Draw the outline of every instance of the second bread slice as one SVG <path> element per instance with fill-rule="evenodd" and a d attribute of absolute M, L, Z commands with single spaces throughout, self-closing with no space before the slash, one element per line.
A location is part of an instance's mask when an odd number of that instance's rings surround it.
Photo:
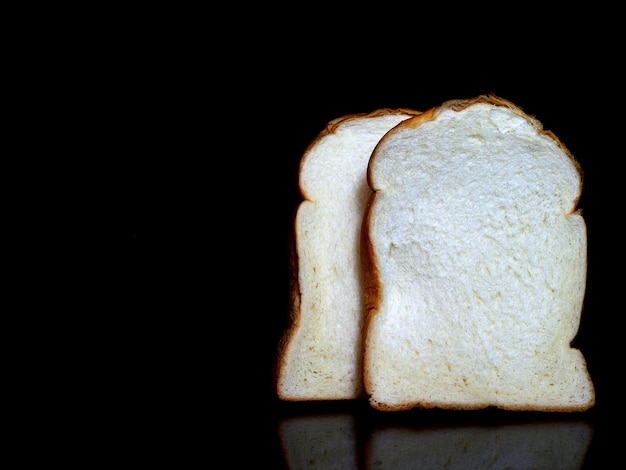
<path fill-rule="evenodd" d="M 387 131 L 402 121 L 420 113 L 405 109 L 381 109 L 371 113 L 345 116 L 331 121 L 306 150 L 301 160 L 299 180 L 303 200 L 298 208 L 295 223 L 292 262 L 291 309 L 288 327 L 280 341 L 276 361 L 276 380 L 277 394 L 282 400 L 297 401 L 352 399 L 363 396 L 362 369 L 363 282 L 360 253 L 361 231 L 363 213 L 371 192 L 366 180 L 368 162 L 372 151 L 379 140 Z"/>

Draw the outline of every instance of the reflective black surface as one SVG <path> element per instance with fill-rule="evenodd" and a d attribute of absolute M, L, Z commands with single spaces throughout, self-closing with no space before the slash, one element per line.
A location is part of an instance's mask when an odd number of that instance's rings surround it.
<path fill-rule="evenodd" d="M 366 402 L 361 403 L 287 404 L 276 409 L 276 417 L 273 421 L 275 437 L 268 457 L 276 468 L 294 469 L 301 468 L 407 469 L 426 468 L 475 469 L 492 468 L 594 468 L 611 454 L 611 449 L 604 445 L 609 439 L 607 426 L 595 412 L 558 414 L 550 413 L 521 413 L 490 409 L 486 410 L 457 412 L 438 410 L 415 410 L 397 413 L 387 413 L 371 410 Z"/>

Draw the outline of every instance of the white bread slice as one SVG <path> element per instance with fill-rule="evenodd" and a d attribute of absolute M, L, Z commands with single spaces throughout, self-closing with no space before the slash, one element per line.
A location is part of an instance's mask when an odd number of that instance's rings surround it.
<path fill-rule="evenodd" d="M 466 100 L 449 101 L 397 126 L 383 137 L 372 154 L 368 171 L 369 183 L 374 191 L 364 219 L 366 282 L 366 333 L 364 359 L 364 382 L 372 406 L 383 411 L 416 408 L 478 409 L 490 406 L 504 409 L 546 411 L 583 411 L 595 405 L 595 392 L 583 355 L 571 345 L 578 331 L 586 281 L 587 248 L 586 225 L 577 205 L 582 188 L 582 171 L 576 160 L 554 135 L 512 103 L 491 94 Z"/>
<path fill-rule="evenodd" d="M 331 121 L 327 125 L 306 150 L 301 160 L 299 172 L 299 183 L 303 199 L 298 208 L 295 219 L 292 261 L 291 308 L 288 327 L 280 341 L 276 361 L 276 392 L 281 399 L 291 401 L 328 400 L 352 399 L 363 396 L 362 371 L 362 329 L 364 313 L 363 303 L 364 299 L 360 248 L 363 213 L 371 192 L 366 179 L 367 166 L 372 151 L 383 134 L 400 122 L 419 113 L 413 110 L 384 108 L 370 113 L 348 115 Z"/>

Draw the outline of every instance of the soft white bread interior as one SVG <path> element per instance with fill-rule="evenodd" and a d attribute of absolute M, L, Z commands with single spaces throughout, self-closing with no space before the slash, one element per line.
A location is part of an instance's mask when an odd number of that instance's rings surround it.
<path fill-rule="evenodd" d="M 593 407 L 596 394 L 582 353 L 571 345 L 578 331 L 586 282 L 587 248 L 586 225 L 577 205 L 582 189 L 581 167 L 558 138 L 512 103 L 491 94 L 467 100 L 453 100 L 398 125 L 383 137 L 371 156 L 367 177 L 374 193 L 364 219 L 366 282 L 366 332 L 364 360 L 364 381 L 371 405 L 380 410 L 401 410 L 419 406 L 458 409 L 476 409 L 491 406 L 510 410 L 579 411 Z"/>
<path fill-rule="evenodd" d="M 331 121 L 306 150 L 301 160 L 299 172 L 299 183 L 303 199 L 296 212 L 293 243 L 290 323 L 279 343 L 276 365 L 276 382 L 277 394 L 281 399 L 294 401 L 351 399 L 363 396 L 362 367 L 362 338 L 364 289 L 360 251 L 360 235 L 363 213 L 371 192 L 366 179 L 367 166 L 372 151 L 383 134 L 400 122 L 419 113 L 409 109 L 381 109 L 370 113 L 345 116 Z"/>

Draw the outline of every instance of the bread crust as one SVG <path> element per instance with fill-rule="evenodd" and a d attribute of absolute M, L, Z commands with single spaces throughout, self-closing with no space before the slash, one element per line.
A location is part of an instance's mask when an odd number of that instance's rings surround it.
<path fill-rule="evenodd" d="M 300 300 L 301 298 L 298 277 L 298 254 L 296 248 L 295 235 L 293 231 L 288 237 L 289 249 L 288 258 L 288 271 L 289 275 L 288 284 L 288 311 L 287 328 L 279 340 L 273 368 L 273 378 L 274 390 L 277 396 L 284 400 L 290 400 L 290 397 L 286 396 L 282 393 L 282 372 L 285 365 L 288 352 L 288 347 L 299 327 L 300 319 Z"/>

